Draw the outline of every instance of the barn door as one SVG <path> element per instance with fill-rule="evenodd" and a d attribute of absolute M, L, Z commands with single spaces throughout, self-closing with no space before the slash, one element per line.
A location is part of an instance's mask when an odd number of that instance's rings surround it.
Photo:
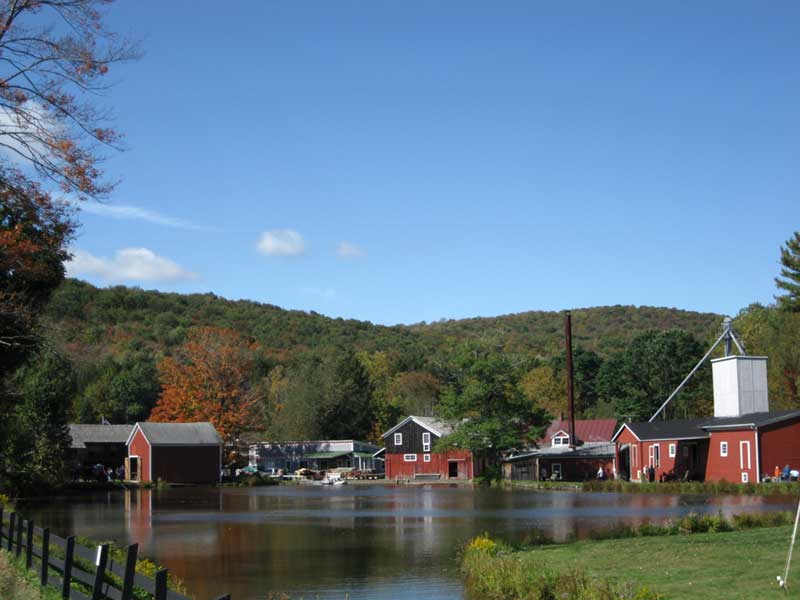
<path fill-rule="evenodd" d="M 746 484 L 749 480 L 749 471 L 751 468 L 751 460 L 750 441 L 740 441 L 740 459 L 741 481 Z"/>

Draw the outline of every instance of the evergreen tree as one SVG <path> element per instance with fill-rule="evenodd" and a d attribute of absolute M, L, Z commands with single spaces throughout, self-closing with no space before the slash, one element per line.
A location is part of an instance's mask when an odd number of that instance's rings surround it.
<path fill-rule="evenodd" d="M 781 249 L 781 277 L 775 278 L 776 286 L 780 289 L 787 293 L 776 297 L 781 308 L 794 312 L 800 311 L 800 231 L 796 231 Z"/>

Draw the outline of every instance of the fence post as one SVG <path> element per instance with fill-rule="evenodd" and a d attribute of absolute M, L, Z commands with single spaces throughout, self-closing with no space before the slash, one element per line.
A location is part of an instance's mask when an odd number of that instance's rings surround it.
<path fill-rule="evenodd" d="M 22 545 L 23 527 L 23 520 L 20 515 L 17 522 L 16 543 L 15 553 L 17 557 L 21 556 Z"/>
<path fill-rule="evenodd" d="M 128 546 L 127 553 L 125 571 L 123 580 L 122 595 L 121 600 L 132 600 L 133 584 L 138 552 L 138 544 L 132 544 Z"/>
<path fill-rule="evenodd" d="M 104 544 L 98 547 L 99 554 L 96 567 L 96 571 L 91 600 L 102 600 L 104 597 L 102 590 L 106 568 L 108 560 L 108 552 L 109 548 L 108 544 Z"/>
<path fill-rule="evenodd" d="M 16 516 L 16 512 L 12 512 L 10 515 L 10 520 L 8 536 L 7 549 L 9 553 L 12 551 L 13 543 L 13 539 L 15 534 Z"/>
<path fill-rule="evenodd" d="M 32 566 L 33 552 L 34 530 L 34 520 L 27 520 L 27 530 L 26 561 L 26 568 L 30 570 Z"/>
<path fill-rule="evenodd" d="M 157 571 L 155 575 L 155 589 L 154 600 L 166 600 L 167 592 L 168 569 L 162 569 Z"/>
<path fill-rule="evenodd" d="M 50 532 L 49 528 L 44 528 L 42 536 L 41 570 L 41 585 L 46 586 L 48 582 L 49 566 L 49 540 Z"/>
<path fill-rule="evenodd" d="M 66 548 L 63 574 L 62 597 L 65 600 L 69 600 L 71 585 L 71 574 L 73 562 L 75 539 L 73 535 L 66 538 Z"/>

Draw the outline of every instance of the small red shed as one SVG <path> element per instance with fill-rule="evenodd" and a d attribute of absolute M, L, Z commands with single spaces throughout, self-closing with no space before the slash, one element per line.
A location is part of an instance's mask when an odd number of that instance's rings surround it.
<path fill-rule="evenodd" d="M 126 479 L 144 483 L 162 480 L 172 483 L 216 484 L 220 481 L 223 442 L 211 423 L 158 423 L 142 422 L 135 425 L 127 441 L 128 455 L 126 462 Z"/>

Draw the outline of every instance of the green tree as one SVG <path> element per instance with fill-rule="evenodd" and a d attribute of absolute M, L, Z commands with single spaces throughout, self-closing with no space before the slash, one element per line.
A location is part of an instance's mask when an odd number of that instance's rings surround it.
<path fill-rule="evenodd" d="M 11 385 L 19 400 L 12 413 L 4 416 L 3 423 L 8 426 L 6 433 L 9 444 L 8 459 L 6 465 L 6 478 L 11 480 L 15 489 L 36 488 L 42 485 L 55 486 L 63 481 L 65 472 L 65 461 L 70 442 L 67 424 L 68 409 L 75 382 L 71 364 L 61 356 L 49 351 L 42 351 L 32 356 L 29 362 L 16 372 Z"/>
<path fill-rule="evenodd" d="M 603 398 L 612 401 L 618 417 L 636 421 L 648 419 L 669 396 L 705 353 L 704 345 L 687 331 L 671 329 L 665 331 L 651 330 L 639 333 L 624 350 L 611 356 L 601 367 L 597 377 L 598 390 Z M 675 399 L 667 413 L 677 418 L 709 415 L 712 407 L 710 379 L 710 366 L 704 365 Z"/>
<path fill-rule="evenodd" d="M 456 447 L 467 448 L 489 465 L 493 465 L 504 452 L 529 445 L 541 436 L 548 420 L 545 411 L 531 402 L 522 392 L 519 383 L 524 370 L 505 354 L 487 352 L 471 345 L 460 348 L 453 360 L 454 369 L 459 375 L 457 381 L 446 388 L 440 400 L 439 409 L 441 416 L 457 424 L 454 433 L 440 440 L 440 447 Z"/>
<path fill-rule="evenodd" d="M 778 303 L 781 308 L 794 312 L 800 311 L 800 231 L 796 231 L 790 239 L 786 241 L 785 246 L 781 246 L 780 253 L 781 254 L 780 261 L 782 266 L 780 276 L 775 279 L 775 285 L 786 293 L 776 297 Z"/>

